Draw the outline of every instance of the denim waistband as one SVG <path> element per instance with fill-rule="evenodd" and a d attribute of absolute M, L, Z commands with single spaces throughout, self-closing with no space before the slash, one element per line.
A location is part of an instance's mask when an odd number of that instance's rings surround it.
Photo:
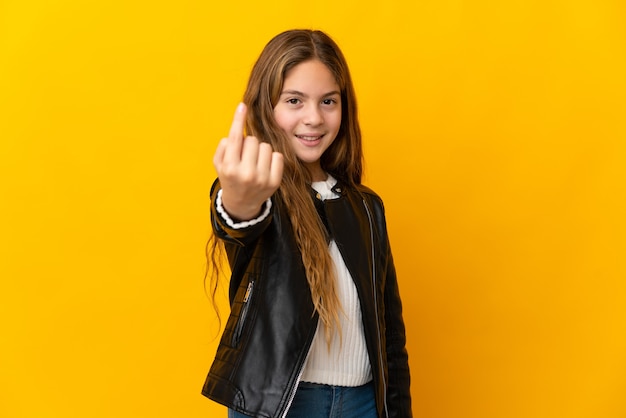
<path fill-rule="evenodd" d="M 336 386 L 325 384 L 316 383 L 303 381 L 300 381 L 298 385 L 299 388 L 349 388 L 353 386 Z M 373 381 L 369 381 L 369 382 L 359 386 L 355 386 L 352 388 L 366 387 L 373 384 Z"/>

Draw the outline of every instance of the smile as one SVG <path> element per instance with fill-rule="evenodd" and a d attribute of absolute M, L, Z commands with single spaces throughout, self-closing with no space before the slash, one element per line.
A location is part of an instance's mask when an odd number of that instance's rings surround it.
<path fill-rule="evenodd" d="M 313 136 L 307 135 L 296 135 L 296 137 L 302 140 L 307 141 L 316 141 L 322 138 L 325 134 L 320 135 Z"/>

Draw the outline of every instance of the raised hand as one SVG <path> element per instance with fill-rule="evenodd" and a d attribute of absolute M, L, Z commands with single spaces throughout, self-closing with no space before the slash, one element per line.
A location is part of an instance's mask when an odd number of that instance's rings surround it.
<path fill-rule="evenodd" d="M 271 145 L 260 141 L 255 136 L 243 136 L 247 108 L 242 102 L 236 110 L 228 137 L 222 139 L 217 148 L 213 160 L 220 182 L 222 190 L 222 203 L 224 208 L 230 216 L 240 221 L 253 219 L 259 215 L 263 204 L 279 187 L 282 179 L 283 167 L 283 154 L 273 151 Z"/>

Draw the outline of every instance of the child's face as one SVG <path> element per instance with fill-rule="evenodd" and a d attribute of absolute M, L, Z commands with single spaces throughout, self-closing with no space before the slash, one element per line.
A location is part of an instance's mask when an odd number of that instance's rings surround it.
<path fill-rule="evenodd" d="M 285 131 L 298 158 L 307 166 L 313 177 L 313 181 L 326 180 L 326 175 L 320 167 L 320 159 L 322 155 L 335 139 L 340 128 L 341 120 L 341 98 L 340 89 L 334 77 L 328 68 L 318 60 L 312 60 L 303 62 L 294 67 L 287 73 L 280 98 L 274 109 L 275 118 L 279 126 Z"/>

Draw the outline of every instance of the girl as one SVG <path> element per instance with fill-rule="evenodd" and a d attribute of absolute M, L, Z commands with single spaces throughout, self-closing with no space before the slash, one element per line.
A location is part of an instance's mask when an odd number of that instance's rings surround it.
<path fill-rule="evenodd" d="M 362 150 L 355 95 L 346 61 L 336 43 L 321 31 L 293 30 L 279 34 L 267 44 L 253 68 L 242 104 L 237 107 L 229 135 L 220 142 L 213 158 L 218 177 L 211 189 L 214 238 L 209 255 L 215 260 L 220 246 L 225 247 L 232 273 L 229 288 L 231 312 L 202 394 L 229 407 L 229 417 L 346 418 L 411 417 L 410 381 L 401 304 L 381 198 L 361 184 Z"/>

